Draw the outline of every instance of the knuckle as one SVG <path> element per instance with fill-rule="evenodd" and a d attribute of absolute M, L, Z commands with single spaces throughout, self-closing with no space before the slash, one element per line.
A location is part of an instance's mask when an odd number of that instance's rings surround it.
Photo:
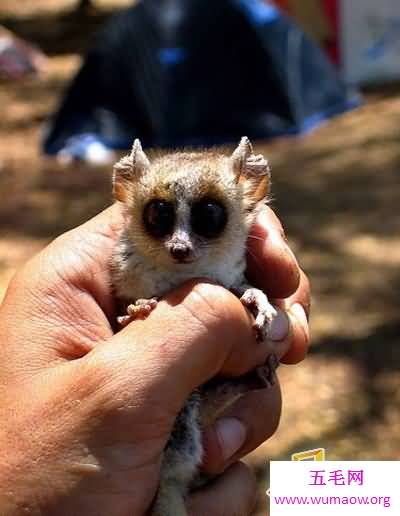
<path fill-rule="evenodd" d="M 235 296 L 223 287 L 215 284 L 203 282 L 194 284 L 189 296 L 185 298 L 184 305 L 187 310 L 189 310 L 191 315 L 208 327 L 221 326 L 232 323 L 232 321 L 238 317 L 238 308 L 242 310 L 241 305 Z"/>

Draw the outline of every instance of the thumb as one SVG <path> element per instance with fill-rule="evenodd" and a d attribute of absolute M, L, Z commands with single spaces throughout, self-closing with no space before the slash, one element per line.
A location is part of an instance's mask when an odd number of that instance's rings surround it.
<path fill-rule="evenodd" d="M 98 346 L 88 354 L 96 359 L 96 363 L 102 362 L 107 383 L 131 396 L 140 389 L 141 395 L 157 401 L 157 405 L 165 405 L 178 412 L 191 392 L 198 386 L 217 374 L 228 376 L 239 376 L 251 370 L 265 360 L 269 351 L 256 341 L 252 330 L 252 318 L 235 296 L 222 287 L 209 283 L 197 281 L 191 281 L 167 295 L 147 319 L 134 321 L 104 344 Z"/>

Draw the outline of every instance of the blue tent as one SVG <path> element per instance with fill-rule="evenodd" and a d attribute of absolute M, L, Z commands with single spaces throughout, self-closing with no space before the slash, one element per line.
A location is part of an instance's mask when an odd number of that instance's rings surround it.
<path fill-rule="evenodd" d="M 59 110 L 49 124 L 44 143 L 45 152 L 53 155 L 66 148 L 79 157 L 87 142 L 96 141 L 111 149 L 128 149 L 135 137 L 139 137 L 146 146 L 174 147 L 185 145 L 209 145 L 234 141 L 244 134 L 253 138 L 265 138 L 308 131 L 327 118 L 345 111 L 359 103 L 359 96 L 349 93 L 334 67 L 316 45 L 289 19 L 268 3 L 258 0 L 145 0 L 115 15 L 100 33 L 68 90 Z"/>

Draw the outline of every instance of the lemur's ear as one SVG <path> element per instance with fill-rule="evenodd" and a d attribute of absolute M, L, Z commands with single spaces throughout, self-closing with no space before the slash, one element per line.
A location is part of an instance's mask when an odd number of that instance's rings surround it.
<path fill-rule="evenodd" d="M 238 146 L 230 158 L 235 175 L 238 183 L 244 183 L 244 192 L 249 201 L 253 204 L 267 199 L 270 189 L 270 184 L 271 170 L 266 159 L 261 155 L 255 155 L 250 141 L 247 137 L 243 137 Z"/>
<path fill-rule="evenodd" d="M 124 202 L 127 198 L 127 194 L 130 184 L 138 178 L 147 170 L 150 165 L 150 163 L 146 155 L 143 150 L 139 139 L 135 139 L 131 152 L 114 165 L 113 172 L 113 192 L 115 199 Z"/>

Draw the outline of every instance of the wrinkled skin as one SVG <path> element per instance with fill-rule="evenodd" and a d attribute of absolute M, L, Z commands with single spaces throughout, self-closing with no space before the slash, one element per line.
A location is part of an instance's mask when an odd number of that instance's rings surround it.
<path fill-rule="evenodd" d="M 234 378 L 265 362 L 272 346 L 285 363 L 296 363 L 303 359 L 308 346 L 309 287 L 284 239 L 280 224 L 269 208 L 262 214 L 253 229 L 248 273 L 252 283 L 266 291 L 280 309 L 281 323 L 269 340 L 261 345 L 255 341 L 252 331 L 253 319 L 235 296 L 218 286 L 202 281 L 193 281 L 168 294 L 146 320 L 133 322 L 116 335 L 114 329 L 115 314 L 108 264 L 122 221 L 119 205 L 114 205 L 84 225 L 58 238 L 18 272 L 11 282 L 0 311 L 0 420 L 0 504 L 2 516 L 26 514 L 43 515 L 129 516 L 147 514 L 156 493 L 161 456 L 176 415 L 192 390 L 217 374 Z M 209 473 L 223 473 L 213 483 L 193 494 L 188 503 L 192 515 L 249 515 L 255 500 L 255 480 L 248 468 L 237 461 L 274 433 L 280 417 L 281 401 L 278 383 L 273 388 L 251 392 L 230 408 L 229 414 L 203 433 L 206 452 L 203 468 Z"/>

